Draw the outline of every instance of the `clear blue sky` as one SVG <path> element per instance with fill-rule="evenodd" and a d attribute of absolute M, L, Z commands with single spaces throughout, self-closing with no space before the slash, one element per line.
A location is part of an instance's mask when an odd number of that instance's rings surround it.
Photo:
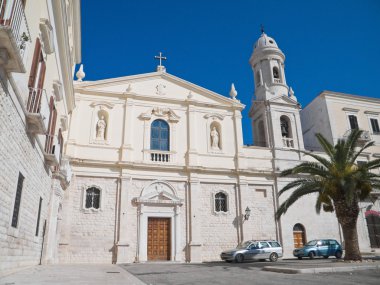
<path fill-rule="evenodd" d="M 254 88 L 252 71 L 248 62 L 254 43 L 260 35 L 260 24 L 264 25 L 266 34 L 274 38 L 286 57 L 285 68 L 287 83 L 293 88 L 300 103 L 305 106 L 323 90 L 327 90 L 380 98 L 380 1 L 376 0 L 306 0 L 261 0 L 122 0 L 116 1 L 82 0 L 82 60 L 86 74 L 85 80 L 97 80 L 151 72 L 155 71 L 157 63 L 154 57 L 160 50 L 169 59 L 164 63 L 169 73 L 228 97 L 231 82 L 235 83 L 239 98 L 246 107 L 243 113 L 244 144 L 252 144 L 252 134 L 248 112 Z"/>

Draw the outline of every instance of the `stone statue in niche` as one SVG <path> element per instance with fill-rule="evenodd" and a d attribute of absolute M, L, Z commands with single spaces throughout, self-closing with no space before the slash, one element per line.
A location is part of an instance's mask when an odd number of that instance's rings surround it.
<path fill-rule="evenodd" d="M 97 122 L 96 133 L 96 139 L 103 140 L 105 139 L 105 131 L 107 124 L 106 126 L 106 121 L 104 120 L 104 116 L 101 116 L 100 120 Z"/>
<path fill-rule="evenodd" d="M 220 150 L 219 145 L 219 134 L 215 126 L 212 129 L 210 136 L 211 134 L 211 148 L 214 150 Z"/>

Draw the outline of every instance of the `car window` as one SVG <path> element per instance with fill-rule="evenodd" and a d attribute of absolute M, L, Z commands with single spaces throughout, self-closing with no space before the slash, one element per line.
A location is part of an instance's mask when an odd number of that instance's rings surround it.
<path fill-rule="evenodd" d="M 337 241 L 333 240 L 330 240 L 329 243 L 331 245 L 337 245 Z"/>
<path fill-rule="evenodd" d="M 249 247 L 249 249 L 257 249 L 258 248 L 257 243 L 252 243 Z"/>
<path fill-rule="evenodd" d="M 252 243 L 249 241 L 245 241 L 247 242 L 244 242 L 238 245 L 237 248 L 240 249 L 238 248 L 242 249 L 240 248 L 246 248 Z"/>
<path fill-rule="evenodd" d="M 272 247 L 281 247 L 279 243 L 277 242 L 268 242 L 271 246 Z"/>
<path fill-rule="evenodd" d="M 269 248 L 269 246 L 267 242 L 260 242 L 260 248 Z"/>
<path fill-rule="evenodd" d="M 313 241 L 309 241 L 306 245 L 307 246 L 313 246 L 317 244 L 317 240 L 311 240 Z"/>

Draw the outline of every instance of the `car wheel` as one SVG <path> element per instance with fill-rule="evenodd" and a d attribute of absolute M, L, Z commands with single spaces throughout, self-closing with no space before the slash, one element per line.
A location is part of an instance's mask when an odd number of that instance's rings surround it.
<path fill-rule="evenodd" d="M 244 258 L 245 257 L 241 254 L 237 254 L 239 255 L 236 255 L 235 260 L 238 264 L 239 263 L 243 262 Z"/>
<path fill-rule="evenodd" d="M 231 260 L 224 260 L 228 263 L 231 263 L 233 261 Z"/>
<path fill-rule="evenodd" d="M 312 259 L 315 257 L 315 253 L 311 251 L 308 255 L 309 258 Z"/>
<path fill-rule="evenodd" d="M 302 257 L 300 256 L 297 258 L 300 260 L 302 260 Z"/>
<path fill-rule="evenodd" d="M 278 260 L 278 256 L 277 253 L 271 253 L 269 259 L 271 262 L 276 262 Z"/>
<path fill-rule="evenodd" d="M 330 258 L 329 257 L 328 254 L 327 256 L 322 256 L 326 259 Z"/>
<path fill-rule="evenodd" d="M 339 259 L 342 257 L 342 252 L 341 251 L 337 251 L 335 254 L 335 256 L 338 260 Z"/>

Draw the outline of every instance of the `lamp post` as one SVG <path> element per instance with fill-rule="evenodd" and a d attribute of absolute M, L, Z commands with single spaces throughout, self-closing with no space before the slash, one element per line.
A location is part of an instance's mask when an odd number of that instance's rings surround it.
<path fill-rule="evenodd" d="M 247 206 L 245 210 L 245 212 L 244 219 L 247 220 L 249 219 L 251 211 L 249 207 Z"/>

